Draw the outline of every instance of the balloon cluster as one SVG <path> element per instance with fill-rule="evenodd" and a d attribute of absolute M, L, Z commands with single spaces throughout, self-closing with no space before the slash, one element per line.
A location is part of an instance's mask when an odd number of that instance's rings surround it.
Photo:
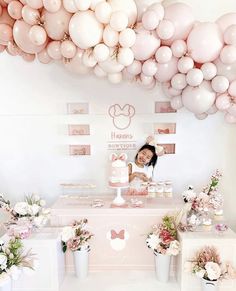
<path fill-rule="evenodd" d="M 230 13 L 222 16 L 215 22 L 196 22 L 191 9 L 188 5 L 181 3 L 175 3 L 164 7 L 160 0 L 0 0 L 0 52 L 6 51 L 12 56 L 21 55 L 25 61 L 33 61 L 37 55 L 39 62 L 46 64 L 53 60 L 62 62 L 65 67 L 71 71 L 82 74 L 92 71 L 99 77 L 107 77 L 111 83 L 120 83 L 122 79 L 138 82 L 145 87 L 151 89 L 155 87 L 156 82 L 160 82 L 166 95 L 170 98 L 171 106 L 175 109 L 179 109 L 183 106 L 195 114 L 198 119 L 203 119 L 219 110 L 224 112 L 226 121 L 230 123 L 236 123 L 236 13 Z"/>

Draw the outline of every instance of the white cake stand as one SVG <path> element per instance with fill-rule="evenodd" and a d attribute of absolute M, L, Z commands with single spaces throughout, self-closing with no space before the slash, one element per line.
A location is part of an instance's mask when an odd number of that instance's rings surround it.
<path fill-rule="evenodd" d="M 112 187 L 109 188 L 116 189 L 116 196 L 112 203 L 113 204 L 119 206 L 124 205 L 126 202 L 124 198 L 122 196 L 121 190 L 129 187 L 130 186 L 114 187 L 110 186 Z"/>

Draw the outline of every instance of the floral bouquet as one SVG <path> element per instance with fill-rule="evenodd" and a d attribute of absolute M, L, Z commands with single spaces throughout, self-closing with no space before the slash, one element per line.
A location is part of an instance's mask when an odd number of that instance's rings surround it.
<path fill-rule="evenodd" d="M 19 225 L 21 224 L 25 226 L 28 225 L 30 229 L 31 226 L 38 227 L 46 224 L 47 221 L 49 217 L 50 212 L 49 209 L 44 208 L 46 202 L 37 195 L 35 194 L 31 194 L 33 195 L 26 196 L 24 201 L 20 202 L 17 202 L 14 207 L 11 207 L 10 202 L 9 200 L 5 200 L 3 196 L 4 195 L 0 195 L 0 208 L 4 209 L 5 210 L 10 214 L 11 218 L 10 222 L 6 223 L 9 225 L 15 224 Z"/>
<path fill-rule="evenodd" d="M 211 281 L 215 281 L 219 279 L 232 279 L 236 278 L 236 273 L 233 267 L 228 263 L 221 263 L 220 257 L 216 249 L 213 247 L 205 246 L 207 247 L 202 248 L 196 255 L 194 259 L 189 261 L 190 262 L 186 262 L 185 267 L 186 270 L 191 272 L 200 278 Z"/>
<path fill-rule="evenodd" d="M 22 271 L 29 268 L 29 269 L 33 270 L 34 256 L 29 250 L 27 253 L 23 253 L 23 247 L 22 243 L 20 239 L 16 237 L 13 237 L 7 242 L 0 241 L 0 287 L 7 280 L 10 278 L 14 279 L 14 280 L 18 279 L 19 276 L 21 272 Z"/>
<path fill-rule="evenodd" d="M 61 236 L 63 253 L 64 251 L 65 253 L 68 247 L 71 251 L 84 250 L 88 250 L 89 252 L 90 247 L 89 249 L 88 241 L 92 238 L 93 234 L 90 233 L 86 228 L 88 221 L 87 219 L 83 219 L 79 221 L 74 221 L 74 222 L 71 226 L 67 226 L 63 228 Z"/>
<path fill-rule="evenodd" d="M 175 220 L 173 216 L 165 216 L 162 218 L 162 222 L 158 225 L 154 225 L 153 228 L 152 232 L 148 234 L 146 241 L 147 246 L 153 250 L 154 254 L 161 253 L 159 254 L 170 255 L 178 255 L 178 254 L 180 250 L 180 245 L 177 239 L 177 231 L 175 223 Z"/>

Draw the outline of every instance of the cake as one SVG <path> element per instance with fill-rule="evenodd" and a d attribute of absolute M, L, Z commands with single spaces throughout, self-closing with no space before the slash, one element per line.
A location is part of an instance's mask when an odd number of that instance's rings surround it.
<path fill-rule="evenodd" d="M 127 155 L 123 153 L 119 155 L 117 155 L 113 153 L 110 157 L 111 163 L 109 174 L 109 186 L 114 187 L 127 187 L 129 184 L 128 165 L 127 167 L 126 161 L 127 159 Z"/>

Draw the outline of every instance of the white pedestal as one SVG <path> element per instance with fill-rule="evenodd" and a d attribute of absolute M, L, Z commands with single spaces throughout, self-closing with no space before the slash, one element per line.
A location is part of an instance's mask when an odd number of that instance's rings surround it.
<path fill-rule="evenodd" d="M 64 278 L 65 272 L 65 257 L 61 247 L 61 242 L 60 233 L 57 229 L 53 228 L 45 228 L 36 233 L 32 234 L 29 238 L 22 241 L 26 250 L 31 249 L 31 252 L 35 254 L 36 260 L 35 272 L 31 275 L 22 274 L 18 280 L 13 282 L 13 291 L 59 291 L 62 282 Z"/>
<path fill-rule="evenodd" d="M 201 280 L 197 276 L 190 273 L 186 272 L 184 266 L 186 261 L 188 261 L 193 258 L 198 250 L 205 246 L 214 246 L 218 251 L 222 262 L 231 262 L 236 267 L 236 234 L 230 229 L 222 235 L 219 235 L 215 233 L 210 231 L 203 232 L 185 232 L 187 233 L 179 232 L 178 237 L 180 241 L 181 245 L 181 252 L 178 256 L 177 269 L 177 276 L 181 291 L 201 291 Z M 219 283 L 219 291 L 235 291 L 236 280 L 224 280 Z"/>

